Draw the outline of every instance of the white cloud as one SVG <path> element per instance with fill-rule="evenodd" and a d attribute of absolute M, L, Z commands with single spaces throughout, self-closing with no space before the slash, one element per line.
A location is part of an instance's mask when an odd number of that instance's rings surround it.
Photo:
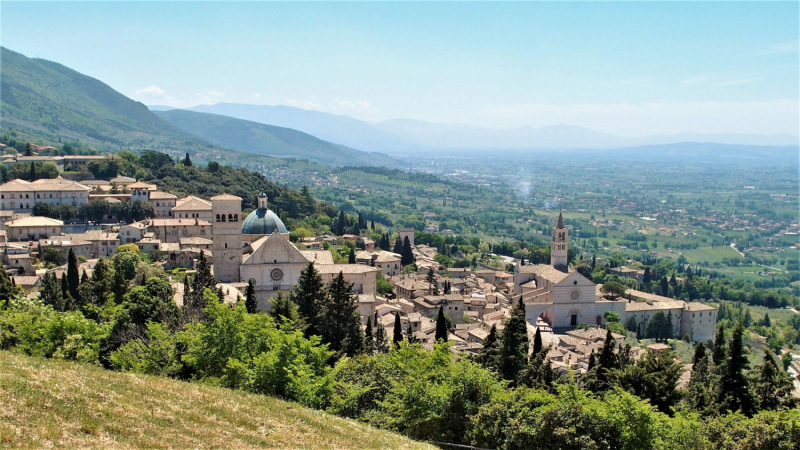
<path fill-rule="evenodd" d="M 221 92 L 217 91 L 210 90 L 205 94 L 216 97 L 221 97 L 225 96 L 225 94 Z"/>
<path fill-rule="evenodd" d="M 165 91 L 158 86 L 152 84 L 151 86 L 135 91 L 137 95 L 157 97 L 164 97 Z"/>
<path fill-rule="evenodd" d="M 256 93 L 251 96 L 255 99 L 260 99 L 262 98 L 260 94 Z"/>
<path fill-rule="evenodd" d="M 167 94 L 163 89 L 156 85 L 152 85 L 147 87 L 134 91 L 133 99 L 137 100 L 149 105 L 162 105 L 176 107 L 182 107 L 186 106 L 185 103 Z"/>
<path fill-rule="evenodd" d="M 488 126 L 507 128 L 525 126 L 539 127 L 561 124 L 580 126 L 622 136 L 642 136 L 664 134 L 675 134 L 684 132 L 709 134 L 722 133 L 787 134 L 800 136 L 800 102 L 796 99 L 757 102 L 707 102 L 608 104 L 588 104 L 566 105 L 532 104 L 497 106 L 493 105 L 485 106 L 479 111 L 484 113 L 469 120 Z"/>

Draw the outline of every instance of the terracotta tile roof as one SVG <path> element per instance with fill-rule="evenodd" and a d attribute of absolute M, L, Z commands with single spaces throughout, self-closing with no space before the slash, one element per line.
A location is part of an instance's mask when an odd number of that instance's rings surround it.
<path fill-rule="evenodd" d="M 6 227 L 16 228 L 17 227 L 40 227 L 59 226 L 63 226 L 63 221 L 39 216 L 27 216 L 29 217 L 24 217 L 5 224 Z"/>

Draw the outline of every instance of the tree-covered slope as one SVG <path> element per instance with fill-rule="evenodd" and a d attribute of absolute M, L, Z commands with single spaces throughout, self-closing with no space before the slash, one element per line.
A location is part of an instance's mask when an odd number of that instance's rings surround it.
<path fill-rule="evenodd" d="M 114 372 L 83 364 L 16 355 L 3 351 L 0 358 L 0 448 L 246 448 L 427 449 L 432 447 L 393 433 L 270 397 L 195 383 L 188 383 L 161 377 Z"/>
<path fill-rule="evenodd" d="M 346 165 L 355 166 L 400 167 L 399 162 L 381 153 L 368 153 L 325 141 L 305 133 L 293 129 L 263 124 L 225 116 L 177 109 L 168 111 L 155 111 L 156 115 L 178 128 L 215 144 L 248 152 L 263 154 L 275 157 L 287 157 L 310 160 L 321 164 L 340 166 Z"/>

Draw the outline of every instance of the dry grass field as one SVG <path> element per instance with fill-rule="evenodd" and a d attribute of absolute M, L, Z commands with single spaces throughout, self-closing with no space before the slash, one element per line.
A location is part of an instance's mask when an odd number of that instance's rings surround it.
<path fill-rule="evenodd" d="M 412 449 L 432 447 L 395 434 L 269 397 L 157 377 L 119 373 L 70 362 L 27 357 L 0 351 L 0 448 L 251 448 Z"/>

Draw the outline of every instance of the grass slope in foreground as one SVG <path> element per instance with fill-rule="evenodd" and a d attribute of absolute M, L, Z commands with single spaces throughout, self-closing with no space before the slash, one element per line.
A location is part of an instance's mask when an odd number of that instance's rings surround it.
<path fill-rule="evenodd" d="M 28 357 L 0 351 L 0 447 L 63 448 L 242 448 L 260 447 L 275 448 L 394 448 L 399 449 L 434 448 L 398 435 L 273 398 L 194 383 L 187 383 L 159 377 L 114 372 L 70 362 Z"/>

